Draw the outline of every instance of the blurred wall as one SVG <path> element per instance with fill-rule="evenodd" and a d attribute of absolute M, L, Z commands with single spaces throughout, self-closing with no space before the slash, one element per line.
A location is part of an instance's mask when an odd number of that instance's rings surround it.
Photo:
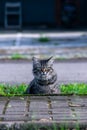
<path fill-rule="evenodd" d="M 44 23 L 42 24 L 46 23 L 55 24 L 55 1 L 53 0 L 21 0 L 23 1 L 22 6 L 22 13 L 23 23 L 24 25 L 29 24 L 39 24 Z"/>
<path fill-rule="evenodd" d="M 46 24 L 44 23 L 48 24 L 52 24 L 56 25 L 56 24 L 58 25 L 59 18 L 58 17 L 56 22 L 56 2 L 59 1 L 63 1 L 61 0 L 0 0 L 0 26 L 4 28 L 4 24 L 5 12 L 5 3 L 8 2 L 21 2 L 22 6 L 22 25 L 23 27 L 28 26 L 32 24 Z M 79 14 L 78 14 L 79 16 L 79 20 L 78 24 L 81 26 L 87 26 L 87 0 L 78 0 L 79 4 L 79 12 L 78 10 Z"/>
<path fill-rule="evenodd" d="M 4 26 L 5 10 L 5 3 L 8 2 L 21 2 L 22 8 L 22 25 L 25 26 L 33 24 L 42 24 L 40 23 L 45 24 L 45 23 L 48 24 L 55 24 L 55 1 L 53 0 L 0 0 L 0 24 L 3 28 Z"/>
<path fill-rule="evenodd" d="M 79 14 L 80 20 L 80 25 L 83 26 L 87 26 L 87 0 L 80 0 L 80 5 L 79 3 L 80 7 L 80 16 Z"/>
<path fill-rule="evenodd" d="M 5 1 L 4 0 L 0 0 L 0 26 L 3 27 L 4 27 L 4 12 L 5 8 L 4 3 Z"/>

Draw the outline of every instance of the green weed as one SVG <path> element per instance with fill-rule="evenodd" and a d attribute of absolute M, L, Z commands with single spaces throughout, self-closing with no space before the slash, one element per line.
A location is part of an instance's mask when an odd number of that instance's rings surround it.
<path fill-rule="evenodd" d="M 0 84 L 0 95 L 3 96 L 12 96 L 19 95 L 23 95 L 23 94 L 27 88 L 29 86 L 25 84 L 16 85 L 2 84 Z"/>
<path fill-rule="evenodd" d="M 49 38 L 45 36 L 41 36 L 38 40 L 40 42 L 49 42 L 51 40 Z"/>
<path fill-rule="evenodd" d="M 26 59 L 28 58 L 23 55 L 18 53 L 14 53 L 13 55 L 12 53 L 11 59 L 14 60 L 22 59 Z"/>
<path fill-rule="evenodd" d="M 87 84 L 81 83 L 73 83 L 71 84 L 64 85 L 63 83 L 60 87 L 61 93 L 64 94 L 73 94 L 86 95 L 87 93 Z"/>
<path fill-rule="evenodd" d="M 28 86 L 27 84 L 14 85 L 6 84 L 0 84 L 0 95 L 3 96 L 12 96 L 19 95 L 23 96 L 23 95 L 26 90 Z M 61 94 L 68 94 L 83 95 L 87 95 L 87 84 L 81 83 L 82 84 L 76 83 L 72 83 L 74 84 L 69 84 L 65 85 L 65 84 L 60 85 L 60 90 Z"/>

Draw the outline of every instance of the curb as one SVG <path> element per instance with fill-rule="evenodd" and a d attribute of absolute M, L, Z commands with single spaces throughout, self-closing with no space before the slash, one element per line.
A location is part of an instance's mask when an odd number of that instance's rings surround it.
<path fill-rule="evenodd" d="M 19 55 L 19 60 L 20 58 L 25 59 L 29 59 L 31 60 L 33 56 L 35 56 L 41 58 L 45 58 L 49 57 L 53 55 L 55 58 L 56 59 L 60 60 L 69 59 L 74 59 L 83 58 L 87 58 L 87 47 L 80 47 L 76 48 L 76 47 L 71 48 L 69 47 L 61 48 L 54 46 L 56 47 L 52 47 L 40 46 L 38 47 L 34 46 L 36 47 L 29 46 L 25 47 L 27 46 L 23 47 L 25 46 L 21 47 L 6 47 L 0 48 L 0 59 L 12 59 L 13 55 L 14 56 L 16 60 L 16 55 Z"/>

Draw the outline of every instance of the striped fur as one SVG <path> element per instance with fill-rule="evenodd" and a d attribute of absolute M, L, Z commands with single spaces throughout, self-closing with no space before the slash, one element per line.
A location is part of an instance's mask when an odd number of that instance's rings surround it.
<path fill-rule="evenodd" d="M 31 81 L 29 86 L 26 91 L 26 94 L 47 94 L 58 93 L 58 89 L 57 86 L 58 88 L 57 81 L 57 75 L 54 70 L 53 67 L 53 61 L 54 61 L 52 57 L 48 59 L 41 60 L 37 58 L 34 57 L 33 60 L 33 71 L 34 79 Z"/>

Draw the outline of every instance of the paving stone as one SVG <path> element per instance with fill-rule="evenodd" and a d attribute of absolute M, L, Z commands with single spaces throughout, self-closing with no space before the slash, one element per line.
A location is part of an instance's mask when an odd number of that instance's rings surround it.
<path fill-rule="evenodd" d="M 12 107 L 14 106 L 21 107 L 26 105 L 26 101 L 18 100 L 13 100 L 9 102 L 9 106 L 13 106 Z"/>
<path fill-rule="evenodd" d="M 31 122 L 32 120 L 51 119 L 51 117 L 48 114 L 45 114 L 45 113 L 44 114 L 41 114 L 41 113 L 34 113 L 29 115 L 29 117 L 31 119 Z M 45 114 L 45 115 L 44 115 Z"/>
<path fill-rule="evenodd" d="M 53 108 L 57 107 L 56 108 L 68 107 L 68 102 L 58 101 L 52 101 L 51 104 Z"/>
<path fill-rule="evenodd" d="M 50 122 L 48 123 L 56 122 L 58 124 L 68 123 L 69 127 L 71 122 L 71 126 L 76 126 L 72 123 L 76 123 L 75 124 L 79 122 L 81 124 L 79 125 L 87 126 L 85 123 L 87 120 L 87 107 L 86 105 L 82 106 L 80 106 L 76 104 L 73 104 L 80 100 L 83 101 L 84 101 L 85 98 L 85 102 L 83 103 L 87 104 L 86 99 L 86 95 L 84 98 L 84 96 L 79 98 L 78 96 L 36 96 L 36 100 L 35 97 L 35 96 L 29 96 L 22 98 L 16 97 L 4 99 L 4 97 L 3 96 L 2 100 L 5 101 L 5 106 L 2 101 L 2 105 L 0 105 L 0 108 L 3 112 L 3 107 L 4 105 L 4 110 L 3 114 L 1 111 L 0 116 L 0 120 L 2 124 L 5 122 L 9 122 L 9 121 L 13 122 L 14 125 L 16 121 L 17 122 L 34 122 L 34 121 L 39 123 L 43 122 L 45 123 Z M 71 106 L 68 104 L 71 103 Z M 12 103 L 12 107 L 11 105 Z M 76 105 L 78 106 L 75 106 Z"/>
<path fill-rule="evenodd" d="M 0 106 L 0 114 L 4 113 L 3 112 L 4 106 L 2 106 L 4 105 Z"/>
<path fill-rule="evenodd" d="M 39 109 L 37 110 L 42 109 L 48 109 L 48 103 L 43 101 L 38 101 L 40 102 L 36 101 L 34 101 L 32 102 L 31 100 L 30 105 L 30 110 Z"/>

